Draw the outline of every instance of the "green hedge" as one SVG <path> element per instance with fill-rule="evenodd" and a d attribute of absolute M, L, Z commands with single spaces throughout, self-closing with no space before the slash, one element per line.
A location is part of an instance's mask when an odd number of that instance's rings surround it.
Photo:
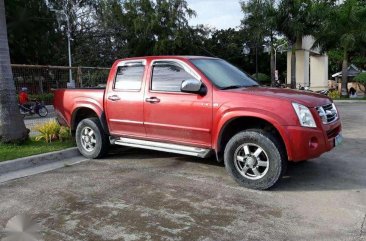
<path fill-rule="evenodd" d="M 263 73 L 258 73 L 258 79 L 256 79 L 256 74 L 253 74 L 251 77 L 255 79 L 260 83 L 269 83 L 271 80 L 269 76 Z"/>
<path fill-rule="evenodd" d="M 38 100 L 45 103 L 46 104 L 52 104 L 53 102 L 54 94 L 52 93 L 46 93 L 42 94 L 31 94 L 30 93 L 29 98 L 32 99 Z"/>

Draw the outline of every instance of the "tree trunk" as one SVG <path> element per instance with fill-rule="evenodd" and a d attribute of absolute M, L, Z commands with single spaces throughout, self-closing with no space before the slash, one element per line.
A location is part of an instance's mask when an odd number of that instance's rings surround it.
<path fill-rule="evenodd" d="M 276 82 L 275 75 L 275 59 L 274 55 L 275 55 L 274 51 L 275 51 L 272 43 L 271 42 L 270 58 L 271 79 L 271 86 L 275 86 Z"/>
<path fill-rule="evenodd" d="M 256 68 L 256 79 L 258 82 L 258 46 L 256 42 L 255 50 L 255 54 Z"/>
<path fill-rule="evenodd" d="M 341 92 L 341 96 L 344 97 L 348 97 L 348 75 L 347 71 L 348 65 L 348 54 L 346 50 L 345 49 L 342 65 L 342 75 Z"/>
<path fill-rule="evenodd" d="M 25 127 L 24 121 L 19 111 L 16 95 L 16 91 L 11 69 L 7 33 L 5 11 L 4 0 L 0 0 L 0 142 L 21 142 L 27 139 L 29 131 Z"/>
<path fill-rule="evenodd" d="M 296 49 L 295 44 L 292 45 L 291 56 L 291 89 L 296 89 Z"/>

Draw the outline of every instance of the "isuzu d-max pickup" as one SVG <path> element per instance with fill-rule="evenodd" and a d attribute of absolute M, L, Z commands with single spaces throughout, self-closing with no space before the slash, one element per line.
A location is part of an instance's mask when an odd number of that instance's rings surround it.
<path fill-rule="evenodd" d="M 224 163 L 228 172 L 240 185 L 255 189 L 268 189 L 278 182 L 285 170 L 288 161 L 296 162 L 318 157 L 323 153 L 329 151 L 341 142 L 341 123 L 337 109 L 331 99 L 322 95 L 286 89 L 260 87 L 250 76 L 222 59 L 196 56 L 158 56 L 123 59 L 116 61 L 111 68 L 105 89 L 59 89 L 54 92 L 54 105 L 59 123 L 70 127 L 80 151 L 86 158 L 100 158 L 106 154 L 110 144 L 156 150 L 195 156 L 204 158 L 215 154 L 217 161 Z"/>

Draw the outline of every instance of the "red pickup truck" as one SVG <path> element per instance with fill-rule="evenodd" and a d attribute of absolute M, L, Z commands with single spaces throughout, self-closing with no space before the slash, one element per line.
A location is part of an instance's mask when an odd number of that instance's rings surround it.
<path fill-rule="evenodd" d="M 336 106 L 328 97 L 313 93 L 283 89 L 261 87 L 248 75 L 222 59 L 196 56 L 159 56 L 133 58 L 118 60 L 112 66 L 105 89 L 60 89 L 55 91 L 54 105 L 59 123 L 70 127 L 76 138 L 77 145 L 81 153 L 87 158 L 99 158 L 106 154 L 110 144 L 149 149 L 202 157 L 214 154 L 219 162 L 224 162 L 228 172 L 241 186 L 257 189 L 268 189 L 278 182 L 285 170 L 288 161 L 295 162 L 318 157 L 323 153 L 329 151 L 341 142 L 341 123 Z"/>

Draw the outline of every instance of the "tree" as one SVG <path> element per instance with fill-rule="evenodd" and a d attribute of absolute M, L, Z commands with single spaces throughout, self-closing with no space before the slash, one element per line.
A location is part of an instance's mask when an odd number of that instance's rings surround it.
<path fill-rule="evenodd" d="M 62 37 L 61 33 L 57 31 L 57 22 L 55 14 L 48 9 L 44 0 L 5 0 L 7 25 L 8 29 L 8 38 L 11 57 L 11 62 L 19 64 L 55 64 L 64 64 L 63 60 L 67 59 L 65 54 L 63 57 L 66 48 L 66 44 Z"/>
<path fill-rule="evenodd" d="M 8 44 L 6 22 L 4 0 L 0 0 L 0 142 L 20 142 L 26 140 L 28 137 L 28 131 L 25 126 L 23 119 L 19 112 L 19 108 L 17 104 L 16 94 L 15 87 L 10 64 L 10 57 Z"/>
<path fill-rule="evenodd" d="M 258 54 L 258 47 L 262 45 L 267 38 L 270 46 L 270 62 L 271 84 L 274 85 L 275 83 L 275 76 L 274 43 L 276 39 L 277 29 L 277 9 L 275 6 L 275 0 L 254 0 L 252 1 L 244 2 L 240 2 L 242 10 L 245 15 L 242 21 L 243 28 L 244 28 L 251 33 L 251 40 L 255 43 L 256 59 Z M 258 78 L 258 67 L 256 67 L 256 73 L 256 78 Z M 257 60 L 256 61 L 256 66 L 258 65 Z"/>
<path fill-rule="evenodd" d="M 348 94 L 348 81 L 347 70 L 350 57 L 355 54 L 354 50 L 357 55 L 366 43 L 366 22 L 364 21 L 366 18 L 366 5 L 357 0 L 347 0 L 340 5 L 332 9 L 320 31 L 316 35 L 316 40 L 315 45 L 319 45 L 322 46 L 323 50 L 336 49 L 340 51 L 342 58 L 342 80 L 341 95 L 346 97 Z"/>
<path fill-rule="evenodd" d="M 302 47 L 302 40 L 303 36 L 312 35 L 316 32 L 317 28 L 321 25 L 322 16 L 320 15 L 322 6 L 326 6 L 328 3 L 328 1 L 324 1 L 304 0 L 281 0 L 278 7 L 278 28 L 279 32 L 283 34 L 287 38 L 289 43 L 291 46 L 291 88 L 296 88 L 296 50 L 301 49 Z"/>

